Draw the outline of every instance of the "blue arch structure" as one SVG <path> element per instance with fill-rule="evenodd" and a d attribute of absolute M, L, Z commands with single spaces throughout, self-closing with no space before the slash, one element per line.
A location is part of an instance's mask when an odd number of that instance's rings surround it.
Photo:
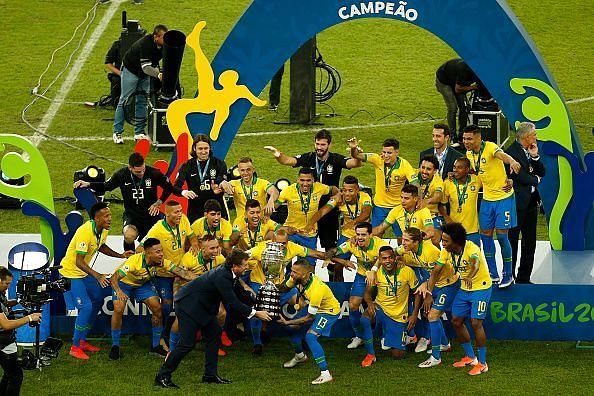
<path fill-rule="evenodd" d="M 240 18 L 212 61 L 215 79 L 225 70 L 232 69 L 239 73 L 240 83 L 245 85 L 253 92 L 261 92 L 281 65 L 307 40 L 325 29 L 347 21 L 365 18 L 383 18 L 406 22 L 420 27 L 432 33 L 453 48 L 477 74 L 498 102 L 511 124 L 523 121 L 533 121 L 537 126 L 547 174 L 540 187 L 549 223 L 550 239 L 554 250 L 575 250 L 594 249 L 594 217 L 592 207 L 594 200 L 594 177 L 588 172 L 587 163 L 594 164 L 594 152 L 583 158 L 574 126 L 559 89 L 530 38 L 504 0 L 413 0 L 405 1 L 285 0 L 279 1 L 255 0 Z M 252 104 L 242 98 L 232 105 L 229 117 L 223 125 L 218 140 L 213 143 L 214 154 L 223 159 Z M 209 130 L 212 123 L 212 117 L 196 113 L 187 115 L 186 121 L 192 135 Z"/>

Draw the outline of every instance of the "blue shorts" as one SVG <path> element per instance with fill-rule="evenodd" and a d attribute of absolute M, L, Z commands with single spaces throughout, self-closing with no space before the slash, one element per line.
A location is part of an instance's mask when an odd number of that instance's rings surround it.
<path fill-rule="evenodd" d="M 452 304 L 452 313 L 453 317 L 469 317 L 473 319 L 479 319 L 484 320 L 486 316 L 487 310 L 491 295 L 492 290 L 490 286 L 489 288 L 481 290 L 473 291 L 459 290 Z"/>
<path fill-rule="evenodd" d="M 125 283 L 120 280 L 119 285 L 122 291 L 127 295 L 129 299 L 133 299 L 138 302 L 143 301 L 151 297 L 157 297 L 158 294 L 155 288 L 150 281 L 140 286 L 135 286 L 129 285 Z M 112 291 L 112 298 L 114 301 L 118 299 L 115 291 Z"/>
<path fill-rule="evenodd" d="M 466 237 L 466 239 L 476 244 L 480 249 L 481 245 L 481 242 L 480 235 L 477 231 L 476 233 L 467 234 Z"/>
<path fill-rule="evenodd" d="M 294 234 L 289 236 L 289 240 L 300 245 L 309 249 L 317 249 L 317 237 L 310 237 L 298 234 Z M 311 265 L 315 267 L 316 263 L 316 259 L 311 257 L 304 257 Z"/>
<path fill-rule="evenodd" d="M 154 278 L 156 284 L 157 292 L 159 296 L 162 300 L 173 300 L 173 287 L 174 277 L 160 277 L 158 276 Z"/>
<path fill-rule="evenodd" d="M 372 214 L 371 223 L 374 228 L 379 225 L 383 223 L 392 208 L 386 208 L 374 205 L 373 204 L 372 210 Z M 402 237 L 402 231 L 397 221 L 392 225 L 392 229 L 396 237 Z"/>
<path fill-rule="evenodd" d="M 504 229 L 509 229 L 517 226 L 516 211 L 515 194 L 512 194 L 511 196 L 501 200 L 494 201 L 490 201 L 483 199 L 481 205 L 479 215 L 479 224 L 481 230 Z"/>
<path fill-rule="evenodd" d="M 338 314 L 319 313 L 314 316 L 313 322 L 309 329 L 310 330 L 322 336 L 329 336 L 331 329 L 334 324 L 338 320 L 340 315 Z"/>
<path fill-rule="evenodd" d="M 406 334 L 407 322 L 398 322 L 387 316 L 381 308 L 376 305 L 376 327 L 381 326 L 384 341 L 384 345 L 401 350 L 406 350 L 406 339 L 407 333 Z"/>
<path fill-rule="evenodd" d="M 461 284 L 460 278 L 459 280 L 448 286 L 440 287 L 435 286 L 433 289 L 433 301 L 432 308 L 439 310 L 443 312 L 450 311 L 454 300 L 460 288 Z"/>
<path fill-rule="evenodd" d="M 88 275 L 83 278 L 70 278 L 71 286 L 69 291 L 65 292 L 68 296 L 68 302 L 73 304 L 73 308 L 76 308 L 80 311 L 82 307 L 88 304 L 98 305 L 102 303 L 104 298 L 102 289 L 97 280 L 92 276 Z"/>
<path fill-rule="evenodd" d="M 433 222 L 433 225 L 434 229 L 439 230 L 441 230 L 442 225 L 445 224 L 445 220 L 444 220 L 443 216 L 436 216 L 432 218 Z"/>
<path fill-rule="evenodd" d="M 280 294 L 280 303 L 281 307 L 286 304 L 287 304 L 291 297 L 292 297 L 298 294 L 297 288 L 293 287 L 289 291 Z M 249 285 L 251 288 L 256 294 L 257 295 L 259 290 L 262 286 L 261 284 L 254 282 L 249 282 Z"/>
<path fill-rule="evenodd" d="M 419 284 L 421 284 L 429 279 L 430 275 L 430 272 L 424 267 L 410 267 L 414 272 Z"/>
<path fill-rule="evenodd" d="M 358 273 L 355 276 L 352 286 L 351 285 L 350 297 L 363 297 L 366 287 L 366 277 Z"/>

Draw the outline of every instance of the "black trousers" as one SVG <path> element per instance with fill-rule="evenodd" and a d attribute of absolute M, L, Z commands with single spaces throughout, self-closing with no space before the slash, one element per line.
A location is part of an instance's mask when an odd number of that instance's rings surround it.
<path fill-rule="evenodd" d="M 186 355 L 193 350 L 196 342 L 196 332 L 201 329 L 203 339 L 205 343 L 205 366 L 204 375 L 209 376 L 217 375 L 218 355 L 220 344 L 221 329 L 217 322 L 216 316 L 213 316 L 209 322 L 203 326 L 199 325 L 192 317 L 182 309 L 177 306 L 175 310 L 179 323 L 179 330 L 180 338 L 178 344 L 174 349 L 167 357 L 158 374 L 162 378 L 170 378 L 172 374 Z"/>
<path fill-rule="evenodd" d="M 516 279 L 517 283 L 529 283 L 533 267 L 536 244 L 536 233 L 538 212 L 538 208 L 536 198 L 532 197 L 531 201 L 527 208 L 522 210 L 517 210 L 517 227 L 510 229 L 508 234 L 512 250 L 512 265 L 513 269 L 512 273 L 516 274 L 516 267 L 519 235 L 522 234 L 521 245 L 521 257 Z"/>
<path fill-rule="evenodd" d="M 273 77 L 270 83 L 269 94 L 269 106 L 278 106 L 280 102 L 280 96 L 282 79 L 284 72 L 284 64 L 276 73 Z"/>
<path fill-rule="evenodd" d="M 4 372 L 1 380 L 0 381 L 0 395 L 7 396 L 17 396 L 20 394 L 20 390 L 23 379 L 23 373 L 22 369 L 17 362 L 17 353 L 7 354 L 0 351 L 0 364 Z"/>

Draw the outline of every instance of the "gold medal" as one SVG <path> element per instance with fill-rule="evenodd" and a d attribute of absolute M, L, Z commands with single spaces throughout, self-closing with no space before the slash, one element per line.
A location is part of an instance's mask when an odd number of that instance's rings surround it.
<path fill-rule="evenodd" d="M 458 213 L 462 213 L 462 207 L 460 207 L 462 206 L 458 207 L 457 211 Z"/>
<path fill-rule="evenodd" d="M 297 311 L 299 311 L 300 307 L 300 304 L 296 303 L 298 304 L 294 304 L 294 309 Z"/>

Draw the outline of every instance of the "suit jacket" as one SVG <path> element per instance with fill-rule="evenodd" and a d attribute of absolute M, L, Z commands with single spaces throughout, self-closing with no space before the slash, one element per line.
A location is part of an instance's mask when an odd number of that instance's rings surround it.
<path fill-rule="evenodd" d="M 234 279 L 231 270 L 224 265 L 211 270 L 190 282 L 180 289 L 177 293 L 174 298 L 176 309 L 180 309 L 193 318 L 198 325 L 205 325 L 215 318 L 219 310 L 219 306 L 221 302 L 231 309 L 246 317 L 250 315 L 252 308 L 240 302 L 234 289 L 240 280 Z"/>
<path fill-rule="evenodd" d="M 528 159 L 524 150 L 520 143 L 516 141 L 505 150 L 505 152 L 521 164 L 521 169 L 519 174 L 511 173 L 510 177 L 513 181 L 513 186 L 516 198 L 516 206 L 517 210 L 525 210 L 530 204 L 532 197 L 532 187 L 538 188 L 538 176 L 542 178 L 545 174 L 545 168 L 541 160 Z M 534 193 L 539 193 L 536 189 Z"/>
<path fill-rule="evenodd" d="M 456 159 L 465 156 L 453 148 L 452 147 L 448 147 L 444 162 L 444 166 L 439 174 L 444 180 L 447 178 L 448 173 L 453 171 L 453 166 Z M 420 163 L 420 159 L 427 155 L 434 155 L 434 149 L 433 147 L 423 151 L 420 154 L 419 161 Z"/>

